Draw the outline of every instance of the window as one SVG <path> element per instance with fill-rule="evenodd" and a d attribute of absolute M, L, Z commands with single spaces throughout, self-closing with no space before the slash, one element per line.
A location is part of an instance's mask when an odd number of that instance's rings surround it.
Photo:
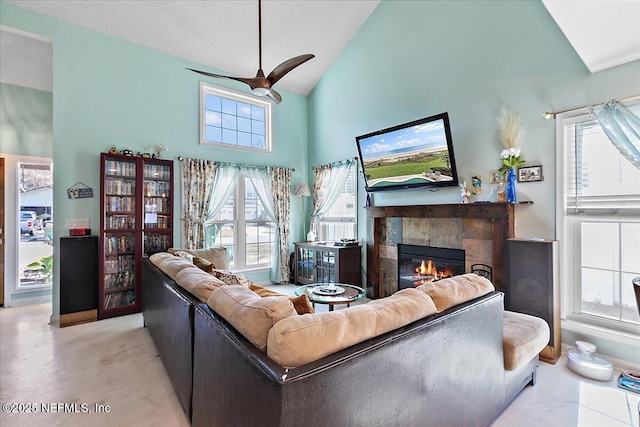
<path fill-rule="evenodd" d="M 51 287 L 52 279 L 53 234 L 52 212 L 53 200 L 53 177 L 52 164 L 48 162 L 17 162 L 17 176 L 19 216 L 18 277 L 15 290 L 31 290 L 44 287 Z"/>
<path fill-rule="evenodd" d="M 605 327 L 624 332 L 637 332 L 640 321 L 631 279 L 640 275 L 640 171 L 621 155 L 609 140 L 592 114 L 583 114 L 564 117 L 558 121 L 558 139 L 561 144 L 559 167 L 558 191 L 562 196 L 563 210 L 559 215 L 559 227 L 562 231 L 563 241 L 563 260 L 565 292 L 568 302 L 565 306 L 566 318 Z"/>
<path fill-rule="evenodd" d="M 230 259 L 230 268 L 241 270 L 270 267 L 274 251 L 276 224 L 267 217 L 265 210 L 250 179 L 241 173 L 237 182 L 235 191 L 229 198 L 220 212 L 215 215 L 213 219 L 207 221 L 205 229 L 206 247 L 223 246 L 227 248 Z"/>
<path fill-rule="evenodd" d="M 271 139 L 271 103 L 245 94 L 227 89 L 218 88 L 201 82 L 200 116 L 201 118 L 200 143 L 206 145 L 220 145 L 242 149 L 268 152 L 272 152 Z"/>
<path fill-rule="evenodd" d="M 351 165 L 345 184 L 338 199 L 325 214 L 318 218 L 318 239 L 321 241 L 337 241 L 344 238 L 357 239 L 357 163 Z"/>

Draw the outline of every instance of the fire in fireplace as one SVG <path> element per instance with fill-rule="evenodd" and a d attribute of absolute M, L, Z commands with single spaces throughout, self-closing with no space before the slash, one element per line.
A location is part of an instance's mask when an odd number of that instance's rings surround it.
<path fill-rule="evenodd" d="M 464 273 L 465 271 L 465 250 L 457 249 L 402 244 L 398 244 L 398 289 L 417 287 L 423 284 Z"/>

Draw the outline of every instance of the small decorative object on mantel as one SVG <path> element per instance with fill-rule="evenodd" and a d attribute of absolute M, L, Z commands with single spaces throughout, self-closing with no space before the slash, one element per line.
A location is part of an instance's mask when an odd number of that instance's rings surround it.
<path fill-rule="evenodd" d="M 539 166 L 522 167 L 518 169 L 518 182 L 528 182 L 543 181 L 542 166 L 538 165 Z"/>
<path fill-rule="evenodd" d="M 502 108 L 497 121 L 499 136 L 504 148 L 500 155 L 502 162 L 501 172 L 507 172 L 507 180 L 506 201 L 512 203 L 517 203 L 515 182 L 516 184 L 516 176 L 515 169 L 525 164 L 525 160 L 521 158 L 521 154 L 520 143 L 524 137 L 525 131 L 521 124 L 521 120 L 520 115 Z"/>
<path fill-rule="evenodd" d="M 82 182 L 78 182 L 73 185 L 67 190 L 68 196 L 69 199 L 92 198 L 93 196 L 93 189 Z"/>
<path fill-rule="evenodd" d="M 461 202 L 464 204 L 469 203 L 469 198 L 471 194 L 467 189 L 467 182 L 465 181 L 461 184 L 459 184 L 461 195 Z"/>
<path fill-rule="evenodd" d="M 482 176 L 478 175 L 479 176 L 473 176 L 472 179 L 472 186 L 471 191 L 474 195 L 478 195 L 482 193 L 483 192 L 482 185 Z"/>

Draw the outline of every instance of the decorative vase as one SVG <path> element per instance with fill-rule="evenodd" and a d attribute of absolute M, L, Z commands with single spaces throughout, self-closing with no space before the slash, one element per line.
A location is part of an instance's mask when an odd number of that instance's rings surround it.
<path fill-rule="evenodd" d="M 516 174 L 514 168 L 510 168 L 508 172 L 507 181 L 506 197 L 506 201 L 510 203 L 517 203 L 516 190 Z"/>
<path fill-rule="evenodd" d="M 312 229 L 307 234 L 307 241 L 310 242 L 314 242 L 316 240 L 316 236 Z"/>

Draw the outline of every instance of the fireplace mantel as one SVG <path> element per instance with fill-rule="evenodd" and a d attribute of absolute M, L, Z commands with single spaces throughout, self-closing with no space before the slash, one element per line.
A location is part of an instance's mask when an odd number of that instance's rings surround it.
<path fill-rule="evenodd" d="M 381 298 L 397 291 L 397 274 L 393 276 L 393 262 L 397 271 L 397 243 L 415 243 L 422 238 L 427 245 L 465 249 L 469 257 L 469 264 L 474 261 L 474 256 L 479 255 L 479 260 L 490 264 L 493 269 L 493 282 L 497 290 L 504 291 L 506 287 L 507 269 L 507 240 L 515 235 L 515 205 L 511 203 L 471 203 L 467 204 L 447 204 L 396 206 L 375 206 L 367 207 L 367 234 L 366 238 L 367 256 L 367 293 L 375 298 Z"/>

